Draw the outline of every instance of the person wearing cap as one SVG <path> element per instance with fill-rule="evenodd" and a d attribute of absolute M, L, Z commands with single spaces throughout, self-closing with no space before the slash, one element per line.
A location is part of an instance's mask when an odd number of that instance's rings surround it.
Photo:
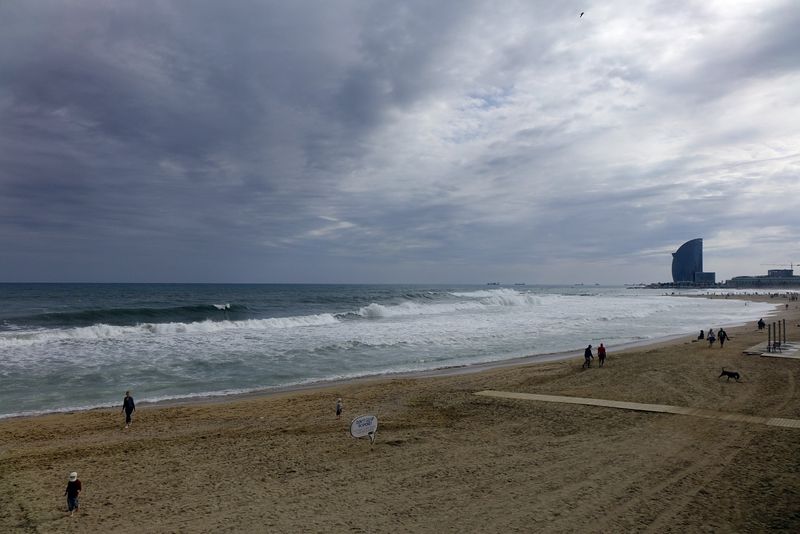
<path fill-rule="evenodd" d="M 130 394 L 130 391 L 126 391 L 125 396 L 123 400 L 122 411 L 126 413 L 125 428 L 128 429 L 131 422 L 131 418 L 132 414 L 135 410 L 135 405 L 134 400 Z"/>
<path fill-rule="evenodd" d="M 77 472 L 73 472 L 69 475 L 67 487 L 64 494 L 67 498 L 67 506 L 71 517 L 79 508 L 79 496 L 82 489 L 81 481 L 78 478 Z"/>

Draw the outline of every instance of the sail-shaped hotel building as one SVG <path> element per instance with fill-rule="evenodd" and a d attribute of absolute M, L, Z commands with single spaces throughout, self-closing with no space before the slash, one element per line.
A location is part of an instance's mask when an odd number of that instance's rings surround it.
<path fill-rule="evenodd" d="M 672 265 L 672 272 L 673 282 L 677 284 L 701 284 L 703 285 L 715 283 L 715 273 L 711 272 L 707 273 L 703 271 L 703 238 L 697 238 L 686 242 L 680 246 L 676 252 L 672 254 L 673 258 Z"/>

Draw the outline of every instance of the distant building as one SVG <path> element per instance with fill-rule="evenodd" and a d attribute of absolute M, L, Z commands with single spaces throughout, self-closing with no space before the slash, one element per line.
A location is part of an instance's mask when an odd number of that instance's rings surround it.
<path fill-rule="evenodd" d="M 715 276 L 715 272 L 695 272 L 694 275 L 694 283 L 700 285 L 713 285 L 716 283 Z"/>
<path fill-rule="evenodd" d="M 746 288 L 771 288 L 794 287 L 800 287 L 800 276 L 795 276 L 792 269 L 776 269 L 768 270 L 768 275 L 745 276 L 736 276 L 724 283 L 725 287 Z"/>
<path fill-rule="evenodd" d="M 702 237 L 685 242 L 673 255 L 672 270 L 673 283 L 683 285 L 715 285 L 715 272 L 703 272 L 703 242 Z"/>

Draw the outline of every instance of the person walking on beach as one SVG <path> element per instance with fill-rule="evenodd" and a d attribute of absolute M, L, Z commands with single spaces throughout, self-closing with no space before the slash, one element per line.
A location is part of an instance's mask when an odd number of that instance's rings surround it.
<path fill-rule="evenodd" d="M 64 494 L 67 498 L 67 507 L 71 517 L 79 508 L 79 495 L 82 490 L 82 486 L 81 482 L 78 478 L 77 472 L 72 472 L 69 476 L 67 485 Z"/>
<path fill-rule="evenodd" d="M 728 338 L 728 336 L 724 329 L 720 328 L 717 335 L 720 344 L 720 348 L 723 348 L 724 344 L 724 343 Z"/>
<path fill-rule="evenodd" d="M 124 412 L 126 416 L 125 423 L 125 429 L 129 428 L 130 424 L 131 424 L 132 414 L 135 410 L 135 405 L 133 397 L 130 395 L 130 391 L 126 391 L 124 399 L 123 398 L 122 412 Z"/>
<path fill-rule="evenodd" d="M 763 318 L 760 318 L 757 324 L 759 330 L 763 330 L 765 327 L 765 323 L 763 320 Z"/>
<path fill-rule="evenodd" d="M 592 349 L 591 351 L 592 347 L 590 344 L 585 350 L 584 355 L 585 361 L 582 367 L 591 368 L 591 361 L 593 358 Z"/>
<path fill-rule="evenodd" d="M 603 367 L 606 357 L 606 349 L 603 344 L 604 343 L 601 343 L 597 350 L 597 353 L 600 367 Z"/>
<path fill-rule="evenodd" d="M 714 333 L 712 332 L 714 331 L 710 329 L 708 335 L 707 334 L 707 339 L 709 343 L 709 347 L 712 347 L 716 339 Z"/>
<path fill-rule="evenodd" d="M 337 398 L 336 403 L 335 410 L 337 419 L 339 419 L 341 416 L 343 409 L 343 403 L 341 398 Z"/>

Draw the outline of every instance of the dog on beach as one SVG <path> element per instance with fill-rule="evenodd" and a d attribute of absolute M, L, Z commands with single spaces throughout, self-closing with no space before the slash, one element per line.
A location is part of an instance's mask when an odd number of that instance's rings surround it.
<path fill-rule="evenodd" d="M 738 372 L 734 371 L 727 371 L 723 368 L 722 367 L 722 371 L 718 378 L 720 378 L 724 376 L 728 378 L 726 381 L 728 381 L 732 378 L 733 378 L 738 382 L 740 378 L 740 374 Z"/>

